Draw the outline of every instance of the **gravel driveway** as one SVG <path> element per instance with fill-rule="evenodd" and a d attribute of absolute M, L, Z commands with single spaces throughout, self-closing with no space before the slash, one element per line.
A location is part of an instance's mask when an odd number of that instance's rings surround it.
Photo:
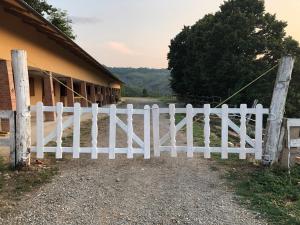
<path fill-rule="evenodd" d="M 146 160 L 139 156 L 129 161 L 125 156 L 117 155 L 117 160 L 108 160 L 107 156 L 100 156 L 98 160 L 90 160 L 87 156 L 77 160 L 58 162 L 61 173 L 53 179 L 51 183 L 45 185 L 35 193 L 31 193 L 23 198 L 12 215 L 8 215 L 3 224 L 102 224 L 111 224 L 115 225 L 122 224 L 200 224 L 211 225 L 226 224 L 230 225 L 237 224 L 268 224 L 262 220 L 258 220 L 254 214 L 238 205 L 234 200 L 234 196 L 221 179 L 219 171 L 211 171 L 210 166 L 211 162 L 203 159 L 200 155 L 190 160 L 182 155 L 177 158 L 171 158 L 167 153 L 159 158 L 153 158 Z M 99 141 L 105 140 L 107 135 L 106 126 L 101 125 Z M 118 145 L 126 144 L 126 136 L 118 130 Z M 135 118 L 135 130 L 138 135 L 143 129 L 138 123 L 142 123 L 142 119 Z M 153 104 L 154 100 L 134 100 L 138 107 L 145 103 Z M 162 132 L 167 129 L 168 122 L 167 118 L 162 118 Z M 178 139 L 184 139 L 184 134 L 180 132 Z M 83 140 L 87 144 L 91 140 Z M 129 102 L 134 101 L 130 98 Z"/>

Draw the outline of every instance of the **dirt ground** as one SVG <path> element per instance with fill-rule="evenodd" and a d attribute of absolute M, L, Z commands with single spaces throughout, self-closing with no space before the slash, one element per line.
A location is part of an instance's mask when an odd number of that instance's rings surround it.
<path fill-rule="evenodd" d="M 234 200 L 235 196 L 220 177 L 223 172 L 211 170 L 212 161 L 204 160 L 202 155 L 196 155 L 193 159 L 189 159 L 183 154 L 176 158 L 171 158 L 169 154 L 163 154 L 159 159 L 153 157 L 149 160 L 144 160 L 142 156 L 136 156 L 130 160 L 124 155 L 117 155 L 116 160 L 108 160 L 108 155 L 101 155 L 98 160 L 91 160 L 89 155 L 84 155 L 78 160 L 57 161 L 60 172 L 51 183 L 46 184 L 34 193 L 30 193 L 23 197 L 14 210 L 1 220 L 0 224 L 114 224 L 203 224 L 207 225 L 218 224 L 268 224 L 249 210 L 243 208 Z M 104 119 L 99 122 L 99 146 L 107 146 L 108 134 L 108 119 Z M 133 103 L 135 108 L 143 108 L 145 103 L 151 105 L 158 101 L 154 99 L 140 99 L 126 99 L 126 103 Z M 81 146 L 90 146 L 90 123 L 85 121 L 81 141 Z M 143 137 L 143 117 L 134 116 L 134 130 L 138 136 Z M 126 134 L 118 128 L 117 132 L 118 146 L 127 146 Z M 162 116 L 160 130 L 162 134 L 167 131 L 169 122 L 167 116 Z M 185 135 L 182 131 L 177 136 L 177 144 L 185 144 Z M 67 139 L 65 144 L 72 141 Z M 123 121 L 127 119 L 121 116 Z M 121 107 L 126 106 L 122 103 Z"/>

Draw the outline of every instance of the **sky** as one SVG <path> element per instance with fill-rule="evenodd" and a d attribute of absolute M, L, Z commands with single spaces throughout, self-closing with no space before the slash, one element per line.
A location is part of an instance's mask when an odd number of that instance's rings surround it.
<path fill-rule="evenodd" d="M 218 11 L 220 6 L 225 0 L 71 0 L 48 0 L 48 2 L 56 7 L 67 10 L 70 17 L 73 21 L 73 28 L 77 36 L 76 42 L 101 63 L 107 66 L 122 67 L 140 67 L 163 68 L 167 68 L 167 56 L 170 40 L 180 32 L 184 25 L 192 25 L 206 14 Z M 277 15 L 278 19 L 288 22 L 287 33 L 300 42 L 300 0 L 265 0 L 266 10 L 271 13 Z"/>

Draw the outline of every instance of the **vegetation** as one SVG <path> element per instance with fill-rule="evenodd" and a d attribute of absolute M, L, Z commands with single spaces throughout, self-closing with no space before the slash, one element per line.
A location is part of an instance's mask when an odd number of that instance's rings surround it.
<path fill-rule="evenodd" d="M 72 28 L 72 21 L 68 16 L 67 11 L 56 8 L 49 4 L 48 4 L 46 0 L 23 0 L 29 5 L 36 11 L 43 16 L 51 23 L 64 33 L 70 38 L 74 40 L 76 37 Z"/>
<path fill-rule="evenodd" d="M 293 225 L 300 224 L 300 190 L 299 186 L 300 178 L 300 166 L 296 166 L 291 169 L 291 174 L 289 175 L 288 171 L 278 167 L 264 168 L 246 162 L 242 162 L 236 158 L 232 157 L 230 161 L 226 161 L 228 173 L 225 177 L 229 180 L 239 198 L 240 203 L 258 212 L 273 224 L 280 225 Z"/>
<path fill-rule="evenodd" d="M 282 55 L 286 54 L 299 55 L 299 50 L 298 43 L 290 37 L 286 36 L 285 29 L 287 23 L 277 20 L 275 16 L 265 12 L 264 2 L 259 0 L 228 0 L 221 6 L 219 11 L 214 14 L 209 14 L 205 16 L 190 27 L 184 27 L 182 31 L 171 41 L 170 50 L 168 55 L 169 65 L 169 70 L 171 70 L 171 87 L 174 92 L 178 96 L 185 101 L 196 103 L 201 99 L 201 96 L 219 96 L 225 99 L 232 94 L 270 68 L 277 64 Z M 247 103 L 251 105 L 254 99 L 258 99 L 260 103 L 269 106 L 274 82 L 276 75 L 276 68 L 271 73 L 261 79 L 252 86 L 231 100 L 231 104 Z M 298 97 L 296 106 L 294 97 L 288 99 L 293 102 L 294 106 L 288 105 L 289 107 L 300 107 L 298 94 L 295 92 L 295 88 L 299 83 L 300 72 L 299 65 L 295 68 L 293 84 L 289 94 Z M 287 111 L 290 115 L 296 111 L 288 107 Z"/>
<path fill-rule="evenodd" d="M 119 68 L 113 67 L 115 68 L 109 68 L 111 72 L 115 74 L 118 78 L 122 80 L 125 84 L 122 91 L 122 96 L 132 97 L 143 96 L 147 95 L 152 97 L 167 96 L 171 96 L 172 92 L 169 85 L 170 74 L 168 70 L 164 69 L 137 68 Z"/>

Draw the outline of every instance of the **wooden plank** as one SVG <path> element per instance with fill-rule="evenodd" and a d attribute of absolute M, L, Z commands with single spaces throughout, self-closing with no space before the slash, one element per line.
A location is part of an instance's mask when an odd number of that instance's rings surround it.
<path fill-rule="evenodd" d="M 205 104 L 204 107 L 204 117 L 205 115 L 204 122 L 204 139 L 205 147 L 204 158 L 209 158 L 211 157 L 210 144 L 210 106 L 209 104 Z"/>
<path fill-rule="evenodd" d="M 31 129 L 30 112 L 29 110 L 30 106 L 29 83 L 28 72 L 27 59 L 27 55 L 26 51 L 22 50 L 12 50 L 11 53 L 13 73 L 14 73 L 14 80 L 16 96 L 16 164 L 29 164 L 28 156 L 30 156 L 29 152 L 31 144 Z"/>
<path fill-rule="evenodd" d="M 284 114 L 286 100 L 292 73 L 294 64 L 294 58 L 291 56 L 282 57 L 279 67 L 276 80 L 275 82 L 273 94 L 270 109 L 270 116 L 267 125 L 266 131 L 267 131 L 266 135 L 265 146 L 265 155 L 270 159 L 271 163 L 277 162 L 281 149 L 278 148 L 278 146 L 282 146 L 279 142 L 282 123 L 283 118 Z"/>
<path fill-rule="evenodd" d="M 239 155 L 239 159 L 246 159 L 246 154 L 245 150 L 246 146 L 246 134 L 247 136 L 246 129 L 246 115 L 247 105 L 245 104 L 241 104 L 240 109 L 241 109 L 240 128 L 240 145 L 241 151 Z"/>
<path fill-rule="evenodd" d="M 222 149 L 221 158 L 224 159 L 228 159 L 228 106 L 229 105 L 226 104 L 222 105 L 222 132 L 221 136 L 222 140 L 221 139 Z"/>
<path fill-rule="evenodd" d="M 191 104 L 188 104 L 186 107 L 186 112 L 187 124 L 186 128 L 187 140 L 187 157 L 192 158 L 193 156 L 193 118 L 194 114 L 193 112 L 193 108 Z"/>
<path fill-rule="evenodd" d="M 115 159 L 115 154 L 116 136 L 116 105 L 112 104 L 110 107 L 110 114 L 109 131 L 109 159 Z"/>
<path fill-rule="evenodd" d="M 44 119 L 43 104 L 42 102 L 38 102 L 36 106 L 37 106 L 36 117 L 36 142 L 37 152 L 36 156 L 39 160 L 40 159 L 44 158 Z"/>
<path fill-rule="evenodd" d="M 262 158 L 262 143 L 263 145 L 262 139 L 263 121 L 263 111 L 262 113 L 263 108 L 261 104 L 257 104 L 256 106 L 255 127 L 255 159 L 257 160 L 261 160 Z"/>
<path fill-rule="evenodd" d="M 57 145 L 56 150 L 56 158 L 61 159 L 62 157 L 62 136 L 63 130 L 62 123 L 63 105 L 63 103 L 59 102 L 57 104 L 57 113 L 56 130 L 57 136 L 56 141 Z"/>
<path fill-rule="evenodd" d="M 117 117 L 116 118 L 116 124 L 125 132 L 127 132 L 127 125 L 121 120 Z M 144 143 L 133 131 L 133 139 L 142 149 L 144 145 Z"/>
<path fill-rule="evenodd" d="M 156 157 L 160 157 L 160 142 L 159 125 L 159 106 L 156 104 L 155 103 L 152 107 L 152 116 L 153 134 L 153 140 L 154 156 Z"/>
<path fill-rule="evenodd" d="M 127 141 L 128 147 L 127 158 L 133 158 L 133 152 L 132 154 L 133 144 L 132 146 L 133 142 L 132 140 L 133 134 L 133 106 L 132 104 L 128 104 L 127 107 Z"/>
<path fill-rule="evenodd" d="M 81 108 L 80 103 L 75 103 L 74 106 L 74 115 L 70 121 L 71 125 L 73 122 L 73 158 L 77 159 L 78 158 L 80 157 L 80 126 Z M 64 130 L 64 125 L 66 122 L 63 125 L 62 129 Z"/>
<path fill-rule="evenodd" d="M 176 139 L 175 116 L 175 104 L 170 104 L 169 107 L 170 124 L 169 130 L 170 134 L 171 151 L 171 157 L 177 157 L 176 146 Z"/>
<path fill-rule="evenodd" d="M 97 147 L 98 129 L 98 104 L 92 104 L 92 131 L 91 129 L 92 137 L 92 153 L 91 158 L 93 159 L 97 159 L 98 157 Z"/>
<path fill-rule="evenodd" d="M 150 109 L 149 105 L 145 105 L 144 108 L 144 140 L 144 159 L 150 159 Z"/>

